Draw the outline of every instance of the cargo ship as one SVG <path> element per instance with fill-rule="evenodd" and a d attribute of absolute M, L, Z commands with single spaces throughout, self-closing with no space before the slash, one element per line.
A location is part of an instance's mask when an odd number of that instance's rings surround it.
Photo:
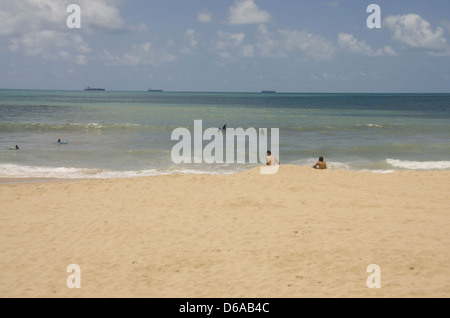
<path fill-rule="evenodd" d="M 163 90 L 157 89 L 150 89 L 152 88 L 148 89 L 148 92 L 163 92 Z"/>
<path fill-rule="evenodd" d="M 261 93 L 264 94 L 276 94 L 276 91 L 270 90 L 262 90 Z"/>
<path fill-rule="evenodd" d="M 105 91 L 105 89 L 103 88 L 92 88 L 89 86 L 85 89 L 83 90 L 88 91 Z"/>

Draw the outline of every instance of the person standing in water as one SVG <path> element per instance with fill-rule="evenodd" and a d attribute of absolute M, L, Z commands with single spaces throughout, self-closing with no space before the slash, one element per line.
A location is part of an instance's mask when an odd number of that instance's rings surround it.
<path fill-rule="evenodd" d="M 327 169 L 327 166 L 325 161 L 324 163 L 324 158 L 322 156 L 318 159 L 320 160 L 313 166 L 314 169 L 318 169 L 323 170 Z"/>
<path fill-rule="evenodd" d="M 19 146 L 17 144 L 15 147 L 15 150 L 20 150 Z"/>

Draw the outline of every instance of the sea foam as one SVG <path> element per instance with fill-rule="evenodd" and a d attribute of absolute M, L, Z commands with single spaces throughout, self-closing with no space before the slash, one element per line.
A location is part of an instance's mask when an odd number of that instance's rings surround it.
<path fill-rule="evenodd" d="M 151 169 L 123 171 L 113 170 L 91 169 L 79 168 L 57 167 L 24 166 L 12 164 L 0 164 L 0 178 L 27 178 L 60 179 L 106 179 L 127 178 L 153 176 L 181 174 L 215 175 L 232 174 L 238 171 L 226 170 L 222 171 L 189 169 L 181 168 L 171 168 L 164 170 Z"/>
<path fill-rule="evenodd" d="M 393 159 L 386 159 L 387 163 L 396 168 L 402 169 L 415 170 L 443 170 L 450 169 L 450 161 L 428 161 L 424 162 L 414 161 L 405 161 Z"/>

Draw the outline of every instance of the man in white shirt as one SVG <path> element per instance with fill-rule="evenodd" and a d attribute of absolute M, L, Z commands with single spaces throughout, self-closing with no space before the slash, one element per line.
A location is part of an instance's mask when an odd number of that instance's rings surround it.
<path fill-rule="evenodd" d="M 267 165 L 270 166 L 274 166 L 278 164 L 278 165 L 280 164 L 278 160 L 275 156 L 272 155 L 271 151 L 267 151 L 266 162 Z"/>

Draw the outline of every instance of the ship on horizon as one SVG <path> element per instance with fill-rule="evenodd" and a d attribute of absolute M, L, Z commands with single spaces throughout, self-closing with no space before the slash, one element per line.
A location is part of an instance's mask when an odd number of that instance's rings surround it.
<path fill-rule="evenodd" d="M 148 91 L 149 92 L 163 92 L 163 90 L 159 89 L 153 89 L 149 88 Z"/>
<path fill-rule="evenodd" d="M 262 90 L 261 93 L 264 94 L 276 94 L 276 91 L 274 90 Z"/>
<path fill-rule="evenodd" d="M 103 88 L 92 88 L 89 86 L 85 89 L 83 90 L 88 91 L 105 91 L 105 89 Z"/>

